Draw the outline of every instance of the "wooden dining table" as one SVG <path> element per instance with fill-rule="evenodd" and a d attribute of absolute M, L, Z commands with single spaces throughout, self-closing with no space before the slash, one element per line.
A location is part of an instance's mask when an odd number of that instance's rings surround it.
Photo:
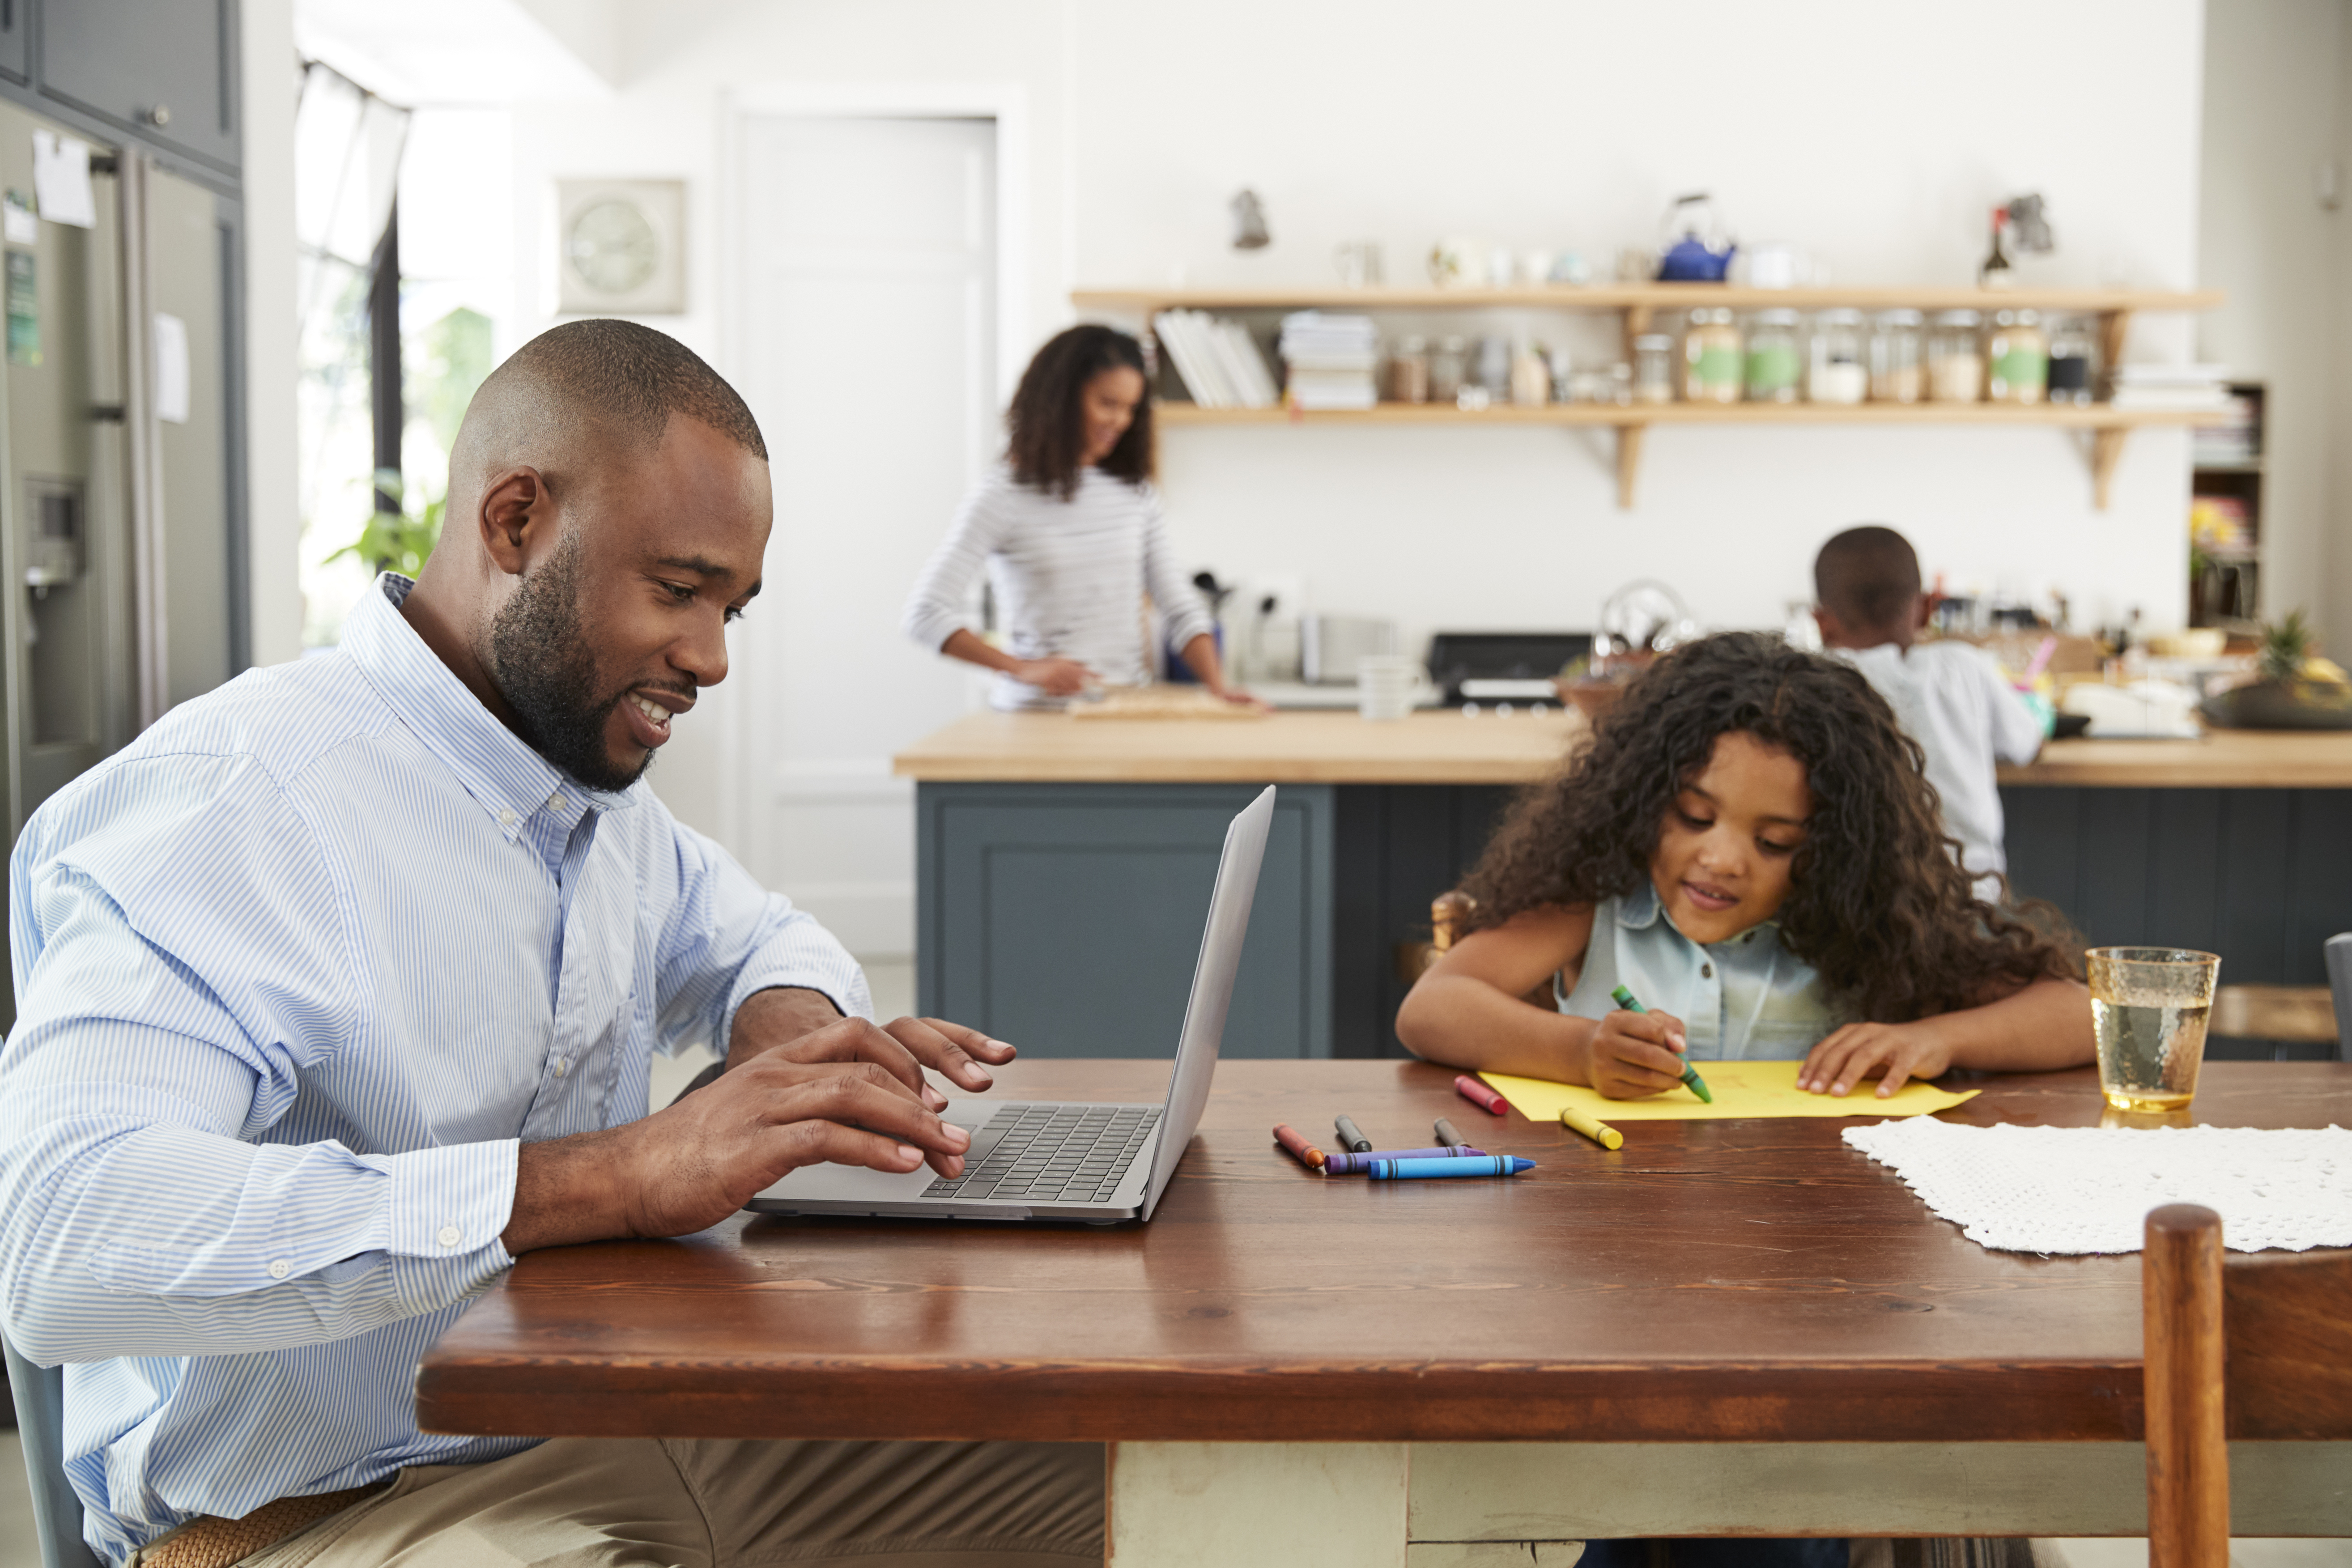
<path fill-rule="evenodd" d="M 1412 1061 L 1223 1062 L 1200 1129 L 1152 1220 L 1113 1227 L 740 1216 L 686 1239 L 593 1244 L 528 1254 L 446 1333 L 420 1366 L 416 1409 L 426 1430 L 476 1435 L 1080 1440 L 1109 1444 L 1110 1550 L 1119 1568 L 1267 1562 L 1448 1568 L 1569 1559 L 1569 1542 L 1634 1535 L 2132 1535 L 2145 1532 L 2138 1258 L 2045 1257 L 1986 1250 L 1839 1136 L 1853 1119 L 1624 1121 L 1613 1153 L 1556 1125 L 1487 1115 L 1452 1091 L 1452 1071 Z M 2352 1536 L 2352 1441 L 2273 1440 L 2232 1432 L 2236 1533 Z M 1443 1115 L 1482 1148 L 1538 1162 L 1514 1179 L 1379 1183 L 1310 1173 L 1271 1142 L 1276 1121 L 1323 1142 L 1344 1111 L 1381 1147 L 1424 1145 Z M 2352 1065 L 2210 1063 L 2189 1121 L 2251 1128 L 2352 1125 Z M 1942 1116 L 1956 1122 L 2096 1127 L 2104 1112 L 2092 1071 L 1949 1077 L 1946 1086 L 1981 1091 Z M 1071 1059 L 1017 1062 L 1001 1075 L 1000 1098 L 1158 1101 L 1164 1063 Z"/>

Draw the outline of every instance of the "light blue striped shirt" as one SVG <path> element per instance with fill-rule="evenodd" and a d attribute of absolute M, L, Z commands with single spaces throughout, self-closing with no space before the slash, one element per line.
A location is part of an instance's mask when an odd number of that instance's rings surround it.
<path fill-rule="evenodd" d="M 67 1366 L 65 1445 L 95 1548 L 115 1561 L 196 1512 L 237 1517 L 280 1496 L 356 1487 L 410 1465 L 482 1461 L 530 1444 L 420 1434 L 412 1384 L 419 1356 L 511 1259 L 499 1240 L 512 1205 L 518 1146 L 634 1121 L 647 1113 L 649 1051 L 724 1040 L 735 1009 L 756 989 L 790 984 L 824 991 L 846 1013 L 871 1015 L 862 973 L 830 934 L 669 815 L 643 782 L 619 795 L 582 789 L 504 729 L 414 634 L 395 607 L 411 584 L 388 575 L 352 616 L 339 653 L 251 673 L 172 712 L 132 744 L 50 799 L 26 826 L 11 858 L 10 936 L 19 1019 L 0 1057 L 0 1328 L 30 1358 Z"/>

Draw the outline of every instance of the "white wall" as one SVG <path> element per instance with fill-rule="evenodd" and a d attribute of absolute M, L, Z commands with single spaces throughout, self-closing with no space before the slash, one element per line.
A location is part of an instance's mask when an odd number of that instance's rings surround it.
<path fill-rule="evenodd" d="M 2347 86 L 2346 50 L 2352 43 L 2345 0 L 2216 0 L 2207 14 L 2200 244 L 2203 282 L 2229 290 L 2229 303 L 2199 321 L 2199 354 L 2267 384 L 2268 447 L 2262 516 L 2264 611 L 2273 618 L 2298 606 L 2310 611 L 2340 648 L 2352 640 L 2351 548 L 2334 542 L 2347 510 L 2331 470 L 2333 437 L 2352 397 L 2352 376 L 2343 370 L 2336 333 L 2348 300 L 2343 274 L 2345 217 L 2320 200 L 2320 171 L 2330 163 L 2344 172 L 2342 139 L 2352 127 L 2340 107 Z"/>
<path fill-rule="evenodd" d="M 1741 236 L 1802 243 L 1842 281 L 1967 282 L 1981 253 L 1988 209 L 2012 193 L 2043 192 L 2063 248 L 2026 273 L 2054 284 L 2196 285 L 2202 9 L 2196 0 L 1987 1 L 1961 9 L 1819 0 L 1769 6 L 1698 0 L 1670 14 L 1626 0 L 1503 0 L 1442 12 L 1396 0 L 1364 0 L 1345 13 L 1297 0 L 683 0 L 613 11 L 612 89 L 589 101 L 516 105 L 512 142 L 518 338 L 552 321 L 551 180 L 565 175 L 682 175 L 689 181 L 689 310 L 654 321 L 728 369 L 731 344 L 719 310 L 721 122 L 731 92 L 828 89 L 872 98 L 979 84 L 1026 106 L 1028 152 L 1004 176 L 1026 184 L 1021 322 L 1006 322 L 1006 371 L 1068 319 L 1072 286 L 1327 279 L 1337 240 L 1378 237 L 1400 281 L 1439 234 L 1612 253 L 1647 243 L 1671 194 L 1711 187 Z M 1319 608 L 1396 616 L 1411 628 L 1586 625 L 1608 588 L 1640 574 L 1669 577 L 1711 625 L 1778 625 L 1784 601 L 1806 595 L 1811 551 L 1830 531 L 1866 518 L 1901 525 L 1954 584 L 2065 591 L 2086 619 L 2142 606 L 2153 628 L 2178 624 L 2185 609 L 2187 443 L 2177 432 L 2133 436 L 2106 513 L 2092 510 L 2086 459 L 2075 439 L 2051 431 L 1667 429 L 1650 436 L 1638 510 L 1618 512 L 1605 445 L 1553 429 L 1274 429 L 1170 431 L 1164 476 L 1186 559 L 1241 578 L 1298 575 Z M 783 820 L 774 778 L 734 777 L 722 726 L 761 724 L 760 670 L 740 668 L 730 704 L 683 724 L 657 782 L 682 816 L 709 826 Z M 822 766 L 877 775 L 936 678 L 912 648 L 880 668 L 840 671 L 874 692 L 869 715 Z M 830 851 L 897 875 L 912 865 L 909 817 L 891 795 Z M 1229 250 L 1224 201 L 1244 184 L 1265 196 L 1276 240 L 1256 254 Z M 2189 323 L 2151 319 L 2136 334 L 2135 358 L 2185 358 Z M 934 536 L 945 518 L 893 516 L 865 526 Z M 795 858 L 785 847 L 753 868 L 790 891 Z M 864 613 L 895 621 L 896 597 L 878 595 Z"/>
<path fill-rule="evenodd" d="M 290 0 L 242 0 L 240 14 L 240 97 L 244 117 L 242 186 L 245 225 L 249 655 L 255 666 L 275 663 L 299 657 L 302 619 L 299 577 L 299 518 L 297 490 L 295 262 L 293 124 L 298 89 Z"/>

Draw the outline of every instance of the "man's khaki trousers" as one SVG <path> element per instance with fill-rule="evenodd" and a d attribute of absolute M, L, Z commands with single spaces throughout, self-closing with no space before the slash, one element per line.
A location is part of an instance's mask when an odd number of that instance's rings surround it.
<path fill-rule="evenodd" d="M 1105 1448 L 1095 1444 L 761 1441 L 565 1438 L 488 1464 L 408 1468 L 391 1488 L 245 1559 L 238 1568 L 467 1568 L 476 1565 L 539 1564 L 558 1568 L 716 1568 L 768 1563 L 868 1568 L 1070 1568 L 1104 1560 Z"/>

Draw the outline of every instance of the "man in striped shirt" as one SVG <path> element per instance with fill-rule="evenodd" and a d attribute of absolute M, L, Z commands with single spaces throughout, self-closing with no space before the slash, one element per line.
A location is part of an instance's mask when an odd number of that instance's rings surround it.
<path fill-rule="evenodd" d="M 411 1386 L 419 1354 L 522 1251 L 611 1237 L 682 1235 L 716 1223 L 793 1167 L 824 1161 L 956 1173 L 968 1135 L 941 1121 L 926 1068 L 979 1090 L 1011 1048 L 940 1020 L 874 1025 L 863 975 L 833 937 L 669 816 L 641 778 L 679 714 L 727 673 L 725 626 L 756 595 L 772 512 L 764 447 L 749 410 L 701 360 L 663 335 L 618 321 L 564 325 L 524 346 L 483 385 L 455 446 L 446 534 L 418 579 L 380 578 L 332 655 L 252 673 L 174 711 L 37 812 L 11 858 L 11 947 L 19 1017 L 0 1062 L 0 1330 L 31 1358 L 67 1364 L 65 1447 L 90 1544 L 110 1561 L 156 1564 L 562 1562 L 714 1563 L 743 1560 L 1040 1563 L 1100 1560 L 1100 1449 L 1066 1446 L 469 1440 L 419 1432 Z M 724 1075 L 648 1116 L 648 1053 L 701 1041 L 725 1055 Z"/>

